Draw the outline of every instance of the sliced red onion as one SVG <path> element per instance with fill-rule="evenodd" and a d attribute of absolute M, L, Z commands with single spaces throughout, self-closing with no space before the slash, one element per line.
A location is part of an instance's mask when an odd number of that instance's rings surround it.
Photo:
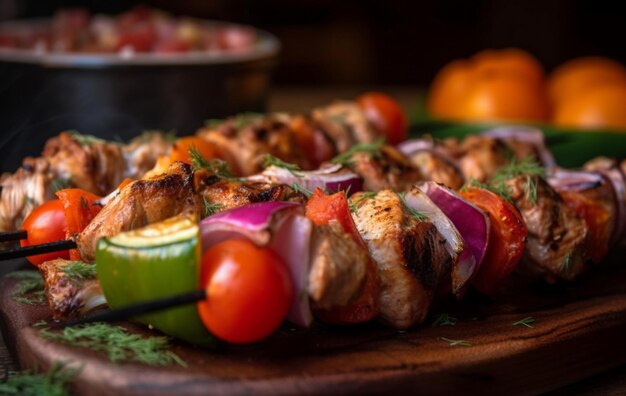
<path fill-rule="evenodd" d="M 510 139 L 515 140 L 533 145 L 538 158 L 542 165 L 548 169 L 556 168 L 556 162 L 551 152 L 546 146 L 543 132 L 535 128 L 526 126 L 504 126 L 492 129 L 491 129 L 482 133 L 484 135 L 503 140 Z"/>
<path fill-rule="evenodd" d="M 626 178 L 618 166 L 607 169 L 600 172 L 609 179 L 613 188 L 615 202 L 616 204 L 616 209 L 614 231 L 611 236 L 609 246 L 612 246 L 622 240 L 626 231 Z"/>
<path fill-rule="evenodd" d="M 582 191 L 597 188 L 604 182 L 604 178 L 599 172 L 582 171 L 562 169 L 558 168 L 553 171 L 547 178 L 548 183 L 557 191 Z"/>
<path fill-rule="evenodd" d="M 101 205 L 99 206 L 104 206 L 119 194 L 120 190 L 119 188 L 118 188 L 113 191 L 104 197 L 103 197 L 98 200 L 94 201 L 94 204 Z"/>
<path fill-rule="evenodd" d="M 413 187 L 405 196 L 406 205 L 424 214 L 435 226 L 440 234 L 444 237 L 446 250 L 452 258 L 452 292 L 458 295 L 464 290 L 467 283 L 475 271 L 476 261 L 469 249 L 465 249 L 465 241 L 452 222 L 434 202 L 418 187 Z"/>
<path fill-rule="evenodd" d="M 326 190 L 332 193 L 340 191 L 349 191 L 349 194 L 363 190 L 363 181 L 361 177 L 348 169 L 338 164 L 328 166 L 312 171 L 291 171 L 287 169 L 275 166 L 268 166 L 262 173 L 248 177 L 251 181 L 274 182 L 289 185 L 298 184 L 299 186 L 312 191 L 318 187 Z"/>
<path fill-rule="evenodd" d="M 435 147 L 433 140 L 429 139 L 417 139 L 412 139 L 406 140 L 402 142 L 397 146 L 398 150 L 408 156 L 416 152 L 423 151 L 432 151 Z"/>
<path fill-rule="evenodd" d="M 294 289 L 293 301 L 286 319 L 297 325 L 307 327 L 312 323 L 313 318 L 309 304 L 309 299 L 307 291 L 310 260 L 310 242 L 312 230 L 312 223 L 303 215 L 304 209 L 300 204 L 287 202 L 262 202 L 248 205 L 215 214 L 204 219 L 200 224 L 200 229 L 202 245 L 205 250 L 218 243 L 229 239 L 244 238 L 250 240 L 258 246 L 268 246 L 282 258 L 289 267 Z"/>
<path fill-rule="evenodd" d="M 470 280 L 473 275 L 480 267 L 488 248 L 490 225 L 487 215 L 480 209 L 465 200 L 454 191 L 442 185 L 432 182 L 423 182 L 415 185 L 433 201 L 452 222 L 465 241 L 468 250 L 473 256 L 475 260 L 475 264 L 473 267 L 469 266 L 463 268 L 463 272 L 458 275 L 465 278 L 464 285 Z"/>

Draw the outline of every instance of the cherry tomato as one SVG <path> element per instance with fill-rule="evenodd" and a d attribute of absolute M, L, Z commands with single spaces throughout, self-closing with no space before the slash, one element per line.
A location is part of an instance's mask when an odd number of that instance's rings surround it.
<path fill-rule="evenodd" d="M 247 240 L 230 240 L 216 244 L 207 250 L 202 257 L 201 285 L 206 289 L 207 299 L 198 304 L 198 312 L 205 326 L 216 336 L 231 343 L 246 343 L 258 341 L 270 335 L 277 329 L 288 313 L 294 292 L 289 272 L 283 260 L 269 248 L 260 248 Z"/>
<path fill-rule="evenodd" d="M 368 92 L 358 97 L 357 102 L 368 120 L 378 131 L 385 135 L 388 142 L 394 145 L 399 143 L 406 139 L 408 133 L 407 120 L 403 110 L 395 100 L 385 94 L 377 92 Z"/>
<path fill-rule="evenodd" d="M 23 247 L 62 240 L 66 238 L 67 225 L 62 202 L 56 199 L 46 202 L 32 211 L 24 221 L 22 228 L 27 231 L 27 238 L 20 241 L 20 245 Z M 69 259 L 69 250 L 43 254 L 26 257 L 33 265 L 38 266 L 44 262 L 59 258 L 65 259 Z"/>
<path fill-rule="evenodd" d="M 491 224 L 490 231 L 488 249 L 482 264 L 472 281 L 477 290 L 485 294 L 490 294 L 501 280 L 507 277 L 519 262 L 525 247 L 525 242 L 528 231 L 524 221 L 517 209 L 500 196 L 490 191 L 480 188 L 471 187 L 461 192 L 461 196 L 484 211 L 488 216 Z"/>

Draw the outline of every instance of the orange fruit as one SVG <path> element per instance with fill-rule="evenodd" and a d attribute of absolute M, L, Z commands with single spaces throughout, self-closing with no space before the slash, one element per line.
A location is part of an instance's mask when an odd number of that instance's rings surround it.
<path fill-rule="evenodd" d="M 504 49 L 498 50 L 487 49 L 476 54 L 471 58 L 475 65 L 475 70 L 477 74 L 488 76 L 496 74 L 505 74 L 531 82 L 539 85 L 543 83 L 545 75 L 543 68 L 536 58 L 529 53 L 523 50 L 515 48 L 508 48 Z"/>
<path fill-rule="evenodd" d="M 618 62 L 608 58 L 600 57 L 582 57 L 566 62 L 553 71 L 548 80 L 548 92 L 550 99 L 555 106 L 564 100 L 569 100 L 572 96 L 585 95 L 593 88 L 599 85 L 615 85 L 626 84 L 626 68 Z"/>
<path fill-rule="evenodd" d="M 460 119 L 467 121 L 487 121 L 504 120 L 527 121 L 544 121 L 548 115 L 548 108 L 547 99 L 543 90 L 534 84 L 529 83 L 526 79 L 512 77 L 508 75 L 497 75 L 476 80 L 471 88 L 467 93 L 460 110 L 461 115 Z"/>
<path fill-rule="evenodd" d="M 544 71 L 539 62 L 530 54 L 520 49 L 509 48 L 500 50 L 485 50 L 478 53 L 468 60 L 456 60 L 445 66 L 434 79 L 428 98 L 428 111 L 434 117 L 438 118 L 471 121 L 511 120 L 521 120 L 538 121 L 545 120 L 550 110 L 544 92 Z"/>
<path fill-rule="evenodd" d="M 621 84 L 605 84 L 597 85 L 583 94 L 576 94 L 563 98 L 556 106 L 553 121 L 556 125 L 564 127 L 572 127 L 586 129 L 607 129 L 622 130 L 626 131 L 626 82 Z"/>
<path fill-rule="evenodd" d="M 428 112 L 433 116 L 437 118 L 458 118 L 460 105 L 473 80 L 471 62 L 464 60 L 456 60 L 451 62 L 442 68 L 436 76 L 431 86 L 427 103 Z"/>

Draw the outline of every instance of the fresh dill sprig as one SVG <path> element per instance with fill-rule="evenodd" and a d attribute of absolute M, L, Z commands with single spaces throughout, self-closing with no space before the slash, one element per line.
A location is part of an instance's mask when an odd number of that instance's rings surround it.
<path fill-rule="evenodd" d="M 163 138 L 166 142 L 171 143 L 175 143 L 177 139 L 177 135 L 178 131 L 176 129 L 172 129 L 167 132 L 168 133 L 163 134 Z"/>
<path fill-rule="evenodd" d="M 405 197 L 405 193 L 398 193 L 398 195 L 402 203 L 407 210 L 409 214 L 415 218 L 420 222 L 425 221 L 429 218 L 425 215 L 421 212 L 409 206 L 406 201 Z"/>
<path fill-rule="evenodd" d="M 55 193 L 61 190 L 71 187 L 71 178 L 67 177 L 58 177 L 54 179 L 53 178 L 50 185 L 51 185 L 52 192 Z"/>
<path fill-rule="evenodd" d="M 314 193 L 314 192 L 294 182 L 292 185 L 292 189 L 293 189 L 295 193 L 300 193 L 304 194 L 307 198 L 311 198 L 311 197 Z"/>
<path fill-rule="evenodd" d="M 380 139 L 373 143 L 365 143 L 357 144 L 353 146 L 348 150 L 338 155 L 330 161 L 334 164 L 339 164 L 343 166 L 349 167 L 353 163 L 352 158 L 356 153 L 365 153 L 369 154 L 371 158 L 375 158 L 380 157 L 380 149 L 384 146 L 385 142 L 384 139 Z"/>
<path fill-rule="evenodd" d="M 237 129 L 241 129 L 247 126 L 251 123 L 265 116 L 261 113 L 249 112 L 245 112 L 247 113 L 242 113 L 235 116 L 234 121 L 236 130 Z"/>
<path fill-rule="evenodd" d="M 462 187 L 461 191 L 465 191 L 468 187 L 474 187 L 484 189 L 492 192 L 500 196 L 511 203 L 512 202 L 511 195 L 511 188 L 503 182 L 496 184 L 483 183 L 477 180 L 472 178 Z"/>
<path fill-rule="evenodd" d="M 62 272 L 66 275 L 70 282 L 77 283 L 81 281 L 94 279 L 97 277 L 96 266 L 93 264 L 89 264 L 79 261 L 72 261 L 64 265 L 59 267 Z"/>
<path fill-rule="evenodd" d="M 545 169 L 532 157 L 525 157 L 518 161 L 514 159 L 508 164 L 499 168 L 495 175 L 493 176 L 492 181 L 494 183 L 501 181 L 505 181 L 515 177 L 523 175 L 545 177 Z"/>
<path fill-rule="evenodd" d="M 528 201 L 533 205 L 537 205 L 537 180 L 536 178 L 531 176 L 527 176 L 526 181 L 524 185 L 525 196 Z"/>
<path fill-rule="evenodd" d="M 92 135 L 82 134 L 76 131 L 70 131 L 71 136 L 80 144 L 84 146 L 90 146 L 94 144 L 103 144 L 107 142 L 105 140 Z"/>
<path fill-rule="evenodd" d="M 21 280 L 16 285 L 13 294 L 13 299 L 18 302 L 31 305 L 41 304 L 45 302 L 44 281 L 41 275 L 38 271 L 17 271 L 5 275 L 8 277 Z"/>
<path fill-rule="evenodd" d="M 457 318 L 451 316 L 446 313 L 441 313 L 443 314 L 438 315 L 431 325 L 431 327 L 446 326 L 452 326 L 456 325 L 457 321 L 458 321 Z"/>
<path fill-rule="evenodd" d="M 350 212 L 355 213 L 357 212 L 359 206 L 366 200 L 371 199 L 375 197 L 377 193 L 375 192 L 367 191 L 369 192 L 363 192 L 359 195 L 357 199 L 348 201 Z"/>
<path fill-rule="evenodd" d="M 206 197 L 203 197 L 203 218 L 206 217 L 210 216 L 214 214 L 220 210 L 223 206 L 222 204 L 218 203 L 212 203 L 208 201 Z"/>
<path fill-rule="evenodd" d="M 568 273 L 571 269 L 573 262 L 573 255 L 572 251 L 568 251 L 564 257 L 561 266 L 561 270 L 564 272 Z"/>
<path fill-rule="evenodd" d="M 226 121 L 223 119 L 209 119 L 205 121 L 205 126 L 210 129 L 216 128 L 217 127 L 224 123 Z"/>
<path fill-rule="evenodd" d="M 457 340 L 451 339 L 444 337 L 439 337 L 439 339 L 449 343 L 449 346 L 453 347 L 456 346 L 461 346 L 466 347 L 474 345 L 469 341 L 463 340 Z"/>
<path fill-rule="evenodd" d="M 188 150 L 193 168 L 196 170 L 205 169 L 210 172 L 220 177 L 229 179 L 233 177 L 229 166 L 225 161 L 218 159 L 214 159 L 208 160 L 203 157 L 195 146 L 191 145 Z"/>
<path fill-rule="evenodd" d="M 39 321 L 32 324 L 32 327 L 44 327 L 48 326 L 48 323 L 44 320 L 43 319 Z"/>
<path fill-rule="evenodd" d="M 529 328 L 533 328 L 533 325 L 531 325 L 535 322 L 535 318 L 530 316 L 511 324 L 514 326 L 524 326 Z"/>
<path fill-rule="evenodd" d="M 299 165 L 291 163 L 286 162 L 268 153 L 264 155 L 262 167 L 266 168 L 270 166 L 274 166 L 288 170 L 291 174 L 297 177 L 302 177 L 303 174 Z"/>
<path fill-rule="evenodd" d="M 100 322 L 90 324 L 64 328 L 61 332 L 53 332 L 46 328 L 40 330 L 41 336 L 49 340 L 86 348 L 99 352 L 105 353 L 112 362 L 124 362 L 133 361 L 155 366 L 164 366 L 176 363 L 186 368 L 186 363 L 177 355 L 169 349 L 169 344 L 166 337 L 143 337 L 136 334 L 132 334 L 122 327 Z"/>
<path fill-rule="evenodd" d="M 63 364 L 57 362 L 53 364 L 48 373 L 35 373 L 28 371 L 18 372 L 20 373 L 10 372 L 6 381 L 0 383 L 0 395 L 38 396 L 42 395 L 51 396 L 65 396 L 70 394 L 66 388 L 68 384 L 77 376 L 81 369 L 79 368 L 65 368 Z"/>

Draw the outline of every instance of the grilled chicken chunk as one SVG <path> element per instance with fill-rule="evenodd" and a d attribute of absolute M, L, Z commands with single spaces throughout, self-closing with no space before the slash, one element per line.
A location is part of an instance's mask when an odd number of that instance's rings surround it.
<path fill-rule="evenodd" d="M 346 233 L 338 222 L 334 222 L 327 226 L 320 226 L 314 227 L 311 245 L 311 268 L 309 273 L 308 292 L 315 308 L 328 309 L 338 306 L 345 306 L 358 294 L 364 281 L 370 258 L 366 250 L 355 242 L 353 238 Z"/>
<path fill-rule="evenodd" d="M 203 211 L 203 203 L 200 195 L 196 193 L 194 182 L 194 173 L 189 165 L 179 162 L 175 162 L 170 167 L 167 173 L 144 180 L 138 180 L 127 185 L 108 203 L 104 207 L 85 229 L 75 238 L 83 261 L 93 262 L 95 250 L 98 240 L 102 237 L 112 236 L 121 232 L 137 228 L 172 217 L 179 214 L 189 214 L 200 218 Z"/>
<path fill-rule="evenodd" d="M 46 295 L 54 320 L 66 320 L 70 318 L 79 316 L 88 312 L 93 309 L 106 304 L 106 301 L 97 279 L 74 279 L 69 277 L 63 269 L 67 265 L 72 262 L 61 259 L 56 259 L 50 261 L 44 262 L 39 268 L 42 274 L 44 281 Z"/>
<path fill-rule="evenodd" d="M 445 144 L 452 152 L 466 180 L 474 179 L 483 182 L 491 178 L 501 166 L 506 165 L 512 157 L 512 153 L 505 144 L 498 140 L 487 136 L 477 135 L 472 135 L 467 137 L 459 143 L 454 139 L 450 139 L 446 140 Z"/>
<path fill-rule="evenodd" d="M 0 183 L 1 189 L 0 212 L 0 231 L 10 231 L 20 229 L 24 219 L 31 211 L 42 203 L 53 198 L 53 192 L 51 188 L 51 184 L 55 174 L 50 170 L 48 161 L 42 158 L 27 158 L 23 167 L 13 174 L 4 174 Z"/>
<path fill-rule="evenodd" d="M 311 113 L 312 118 L 317 122 L 335 144 L 336 152 L 344 152 L 351 148 L 354 144 L 363 143 L 373 143 L 382 136 L 374 129 L 366 118 L 362 110 L 355 102 L 343 101 L 338 101 L 327 106 L 314 109 Z"/>
<path fill-rule="evenodd" d="M 378 191 L 386 189 L 390 189 L 396 191 L 402 191 L 406 190 L 416 182 L 422 180 L 422 177 L 417 169 L 411 164 L 406 156 L 392 146 L 384 145 L 374 152 L 366 151 L 356 151 L 345 161 L 350 169 L 364 179 L 363 189 L 367 191 Z"/>
<path fill-rule="evenodd" d="M 398 329 L 405 329 L 424 321 L 440 283 L 450 273 L 451 257 L 446 251 L 443 238 L 432 223 L 427 220 L 420 220 L 411 215 L 397 194 L 389 190 L 379 191 L 375 197 L 362 199 L 362 194 L 357 193 L 350 199 L 357 207 L 353 217 L 359 231 L 368 246 L 370 252 L 378 267 L 378 273 L 381 284 L 379 297 L 380 313 L 380 320 Z"/>
<path fill-rule="evenodd" d="M 206 205 L 215 204 L 213 211 L 219 211 L 241 206 L 249 203 L 269 201 L 294 201 L 301 202 L 306 198 L 285 185 L 275 185 L 257 182 L 246 182 L 224 179 L 205 170 L 193 171 L 190 165 L 174 161 L 166 173 L 130 183 L 121 189 L 103 208 L 85 229 L 75 238 L 83 261 L 93 262 L 97 241 L 102 237 L 112 236 L 124 231 L 134 229 L 178 215 L 185 214 L 201 218 L 206 213 Z"/>
<path fill-rule="evenodd" d="M 161 133 L 155 132 L 144 134 L 134 139 L 126 146 L 106 142 L 100 139 L 67 132 L 63 132 L 47 142 L 41 157 L 25 159 L 21 168 L 14 174 L 3 174 L 2 179 L 2 197 L 0 203 L 0 232 L 19 229 L 25 217 L 36 207 L 48 200 L 54 198 L 54 192 L 60 188 L 77 187 L 99 195 L 107 194 L 126 178 L 138 178 L 154 166 L 158 157 L 168 151 L 171 145 L 166 141 Z"/>
<path fill-rule="evenodd" d="M 271 116 L 263 117 L 252 115 L 241 115 L 224 123 L 213 129 L 203 129 L 198 132 L 199 136 L 214 144 L 227 156 L 226 160 L 232 164 L 236 173 L 246 176 L 261 172 L 265 153 L 270 154 L 284 161 L 299 165 L 303 169 L 311 169 L 311 164 L 300 148 L 295 135 L 289 126 L 290 117 L 280 114 L 275 114 Z"/>
<path fill-rule="evenodd" d="M 524 272 L 533 276 L 542 276 L 549 281 L 560 279 L 570 280 L 574 278 L 585 270 L 587 257 L 586 244 L 588 233 L 586 222 L 567 206 L 559 194 L 540 177 L 522 175 L 506 181 L 512 201 L 522 215 L 528 229 L 528 241 L 519 268 Z"/>
<path fill-rule="evenodd" d="M 558 169 L 553 172 L 547 180 L 550 185 L 560 194 L 566 205 L 581 217 L 587 225 L 589 232 L 587 240 L 587 246 L 588 256 L 594 264 L 598 264 L 605 258 L 619 223 L 618 219 L 620 215 L 616 202 L 613 186 L 608 178 L 600 173 L 573 171 Z"/>
<path fill-rule="evenodd" d="M 463 175 L 457 166 L 447 158 L 432 151 L 423 150 L 412 154 L 409 158 L 414 167 L 418 169 L 424 180 L 433 181 L 444 185 L 455 190 L 461 188 L 464 183 L 464 179 Z"/>

